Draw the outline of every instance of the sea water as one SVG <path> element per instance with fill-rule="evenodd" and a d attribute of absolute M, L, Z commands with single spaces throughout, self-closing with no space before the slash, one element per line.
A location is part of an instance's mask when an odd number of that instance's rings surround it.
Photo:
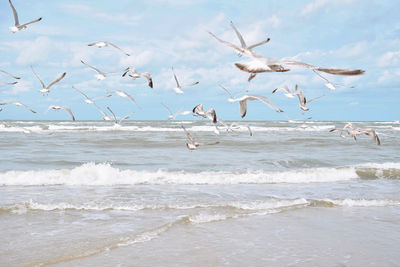
<path fill-rule="evenodd" d="M 120 126 L 109 122 L 87 121 L 2 121 L 0 125 L 0 266 L 283 266 L 400 266 L 400 122 L 352 122 L 355 126 L 375 129 L 381 141 L 380 147 L 369 136 L 358 136 L 356 141 L 349 136 L 342 138 L 338 132 L 329 132 L 333 127 L 342 128 L 346 122 L 318 121 L 263 121 L 237 122 L 243 126 L 230 132 L 220 127 L 218 135 L 214 126 L 204 121 L 126 121 Z M 219 141 L 218 145 L 201 145 L 191 153 L 186 147 L 186 137 L 183 125 L 199 143 L 212 143 Z M 252 133 L 251 137 L 246 126 L 250 126 Z"/>

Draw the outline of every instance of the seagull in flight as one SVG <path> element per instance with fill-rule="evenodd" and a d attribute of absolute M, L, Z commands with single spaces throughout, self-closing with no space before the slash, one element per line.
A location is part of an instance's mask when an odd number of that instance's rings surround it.
<path fill-rule="evenodd" d="M 192 111 L 184 111 L 173 113 L 172 112 L 168 106 L 167 106 L 163 103 L 161 103 L 167 110 L 170 115 L 168 117 L 169 120 L 173 119 L 179 115 L 188 115 L 192 113 Z"/>
<path fill-rule="evenodd" d="M 374 129 L 370 128 L 362 128 L 356 127 L 350 122 L 343 127 L 343 129 L 335 128 L 331 129 L 330 132 L 339 131 L 341 137 L 345 138 L 344 132 L 351 136 L 356 142 L 357 140 L 356 136 L 364 134 L 371 137 L 376 143 L 377 145 L 381 145 L 380 139 L 379 139 L 378 135 Z"/>
<path fill-rule="evenodd" d="M 251 101 L 258 100 L 269 106 L 277 112 L 284 112 L 280 108 L 276 107 L 268 98 L 263 96 L 250 94 L 246 94 L 238 98 L 235 98 L 227 89 L 220 85 L 221 88 L 227 92 L 230 96 L 231 97 L 227 100 L 232 103 L 235 102 L 239 102 L 240 114 L 242 118 L 244 118 L 247 112 L 247 101 Z M 244 92 L 238 92 L 240 93 L 238 94 L 242 93 Z"/>
<path fill-rule="evenodd" d="M 121 123 L 122 121 L 127 119 L 131 117 L 130 116 L 132 113 L 129 114 L 124 116 L 124 117 L 118 119 L 114 113 L 111 109 L 112 108 L 107 107 L 107 108 L 113 116 L 114 117 L 115 125 L 121 125 Z"/>
<path fill-rule="evenodd" d="M 294 97 L 296 94 L 296 92 L 290 90 L 287 85 L 282 85 L 284 86 L 280 86 L 273 90 L 272 93 L 274 93 L 278 91 L 282 91 L 287 92 L 283 94 L 288 98 L 294 98 Z"/>
<path fill-rule="evenodd" d="M 137 103 L 133 97 L 126 92 L 121 90 L 116 90 L 114 91 L 107 91 L 108 94 L 117 94 L 118 96 L 128 98 L 135 104 L 140 108 L 140 107 Z"/>
<path fill-rule="evenodd" d="M 96 72 L 98 73 L 94 75 L 95 78 L 99 80 L 104 80 L 106 78 L 107 74 L 113 74 L 117 72 L 105 72 L 101 71 L 98 69 L 86 63 L 82 60 L 81 59 L 81 63 L 82 63 L 92 69 Z"/>
<path fill-rule="evenodd" d="M 354 88 L 354 86 L 347 86 L 343 84 L 335 83 L 332 82 L 325 77 L 316 71 L 314 69 L 313 72 L 319 76 L 321 78 L 327 82 L 325 85 L 328 89 L 333 90 L 337 89 L 336 88 L 336 86 L 348 88 Z"/>
<path fill-rule="evenodd" d="M 46 94 L 47 95 L 50 91 L 50 87 L 52 86 L 63 79 L 66 75 L 66 72 L 65 72 L 62 74 L 55 80 L 48 85 L 46 87 L 43 81 L 42 81 L 38 75 L 34 70 L 32 66 L 31 67 L 32 71 L 37 78 L 41 84 L 43 89 L 37 90 L 44 95 Z"/>
<path fill-rule="evenodd" d="M 25 108 L 33 113 L 38 113 L 26 105 L 20 102 L 6 102 L 4 103 L 0 103 L 0 105 L 6 105 L 13 104 L 17 106 L 21 106 L 25 107 Z"/>
<path fill-rule="evenodd" d="M 88 44 L 88 46 L 98 46 L 96 47 L 100 48 L 108 46 L 111 46 L 117 49 L 123 53 L 127 56 L 129 56 L 131 55 L 127 53 L 119 47 L 114 44 L 110 42 L 104 41 L 99 41 L 92 43 Z"/>
<path fill-rule="evenodd" d="M 70 115 L 72 120 L 75 121 L 75 118 L 70 108 L 66 106 L 52 105 L 51 104 L 48 108 L 48 110 L 52 109 L 54 110 L 58 110 L 63 109 Z"/>
<path fill-rule="evenodd" d="M 182 124 L 181 126 L 184 131 L 186 135 L 187 141 L 186 146 L 190 152 L 194 150 L 198 147 L 202 145 L 215 145 L 221 143 L 218 141 L 211 143 L 200 143 L 196 142 L 196 141 L 193 137 L 186 129 Z"/>
<path fill-rule="evenodd" d="M 97 99 L 106 98 L 112 96 L 111 94 L 105 96 L 101 96 L 93 98 L 90 98 L 84 93 L 80 90 L 76 88 L 73 85 L 72 88 L 76 90 L 79 93 L 85 98 L 85 102 L 88 104 L 94 104 L 94 101 Z"/>
<path fill-rule="evenodd" d="M 306 98 L 302 89 L 298 88 L 298 86 L 296 83 L 295 92 L 298 97 L 300 110 L 301 108 L 304 111 L 308 111 L 309 109 L 306 105 L 311 102 L 324 96 L 324 95 L 317 97 L 314 98 L 310 100 L 306 100 Z"/>
<path fill-rule="evenodd" d="M 27 25 L 38 22 L 39 21 L 42 19 L 41 17 L 35 20 L 22 24 L 19 23 L 19 20 L 17 12 L 12 3 L 11 0 L 9 0 L 9 4 L 12 10 L 14 19 L 14 26 L 11 26 L 9 29 L 14 33 L 15 33 L 23 29 L 27 28 Z"/>
<path fill-rule="evenodd" d="M 233 22 L 231 20 L 230 24 L 233 29 L 235 32 L 241 44 L 241 48 L 251 50 L 256 47 L 267 43 L 270 41 L 270 38 L 268 38 L 260 42 L 250 46 L 247 46 L 241 34 L 238 29 L 234 26 Z M 242 53 L 239 52 L 238 55 L 241 56 L 242 56 Z"/>
<path fill-rule="evenodd" d="M 217 123 L 218 121 L 218 119 L 215 111 L 214 108 L 208 109 L 210 110 L 205 111 L 204 108 L 203 104 L 199 104 L 195 106 L 192 111 L 194 116 L 196 116 L 210 119 L 213 123 Z"/>
<path fill-rule="evenodd" d="M 254 74 L 265 72 L 286 72 L 291 70 L 284 66 L 298 66 L 335 75 L 359 75 L 364 73 L 366 71 L 360 69 L 354 70 L 324 68 L 316 66 L 310 64 L 297 61 L 282 59 L 280 60 L 272 58 L 262 56 L 256 53 L 251 49 L 247 47 L 239 46 L 223 40 L 219 38 L 211 32 L 208 33 L 219 42 L 233 49 L 237 52 L 246 56 L 252 60 L 245 62 L 241 62 L 235 63 L 236 67 L 243 71 L 253 74 L 253 75 L 249 77 L 250 81 L 254 76 Z"/>
<path fill-rule="evenodd" d="M 176 75 L 174 71 L 174 69 L 172 66 L 172 70 L 174 77 L 174 78 L 176 82 L 176 87 L 174 89 L 175 93 L 178 94 L 183 94 L 182 88 L 193 86 L 199 84 L 199 82 L 197 81 L 191 84 L 185 85 L 180 86 L 182 85 L 180 85 Z"/>
<path fill-rule="evenodd" d="M 128 67 L 123 74 L 122 77 L 125 77 L 128 73 L 128 76 L 134 79 L 134 80 L 141 77 L 145 77 L 148 81 L 148 86 L 151 88 L 153 88 L 153 83 L 152 78 L 149 72 L 139 73 L 135 70 L 137 69 L 135 68 Z"/>

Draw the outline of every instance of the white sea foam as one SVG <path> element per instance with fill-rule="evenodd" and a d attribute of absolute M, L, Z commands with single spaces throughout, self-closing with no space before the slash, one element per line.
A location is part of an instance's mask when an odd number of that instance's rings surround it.
<path fill-rule="evenodd" d="M 94 163 L 87 163 L 73 169 L 26 171 L 11 171 L 0 173 L 0 185 L 104 185 L 115 185 L 119 184 L 124 185 L 149 184 L 239 184 L 290 183 L 329 182 L 348 180 L 359 178 L 354 167 L 328 168 L 314 168 L 286 171 L 266 171 L 262 170 L 242 172 L 228 172 L 224 171 L 202 172 L 168 171 L 163 170 L 151 171 L 122 170 L 114 167 L 107 163 L 96 164 Z"/>
<path fill-rule="evenodd" d="M 331 203 L 337 206 L 358 207 L 375 207 L 396 206 L 400 206 L 400 200 L 377 199 L 376 199 L 323 199 L 323 201 L 330 203 Z"/>

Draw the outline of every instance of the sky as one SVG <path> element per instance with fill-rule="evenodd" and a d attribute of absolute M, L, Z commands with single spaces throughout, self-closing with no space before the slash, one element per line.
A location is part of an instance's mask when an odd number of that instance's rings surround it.
<path fill-rule="evenodd" d="M 12 33 L 8 28 L 14 24 L 11 9 L 7 0 L 1 0 L 0 5 L 0 68 L 22 78 L 16 85 L 0 85 L 0 102 L 19 101 L 36 110 L 37 115 L 14 105 L 1 106 L 0 120 L 69 120 L 68 114 L 62 111 L 47 111 L 49 105 L 62 105 L 70 107 L 77 120 L 102 120 L 102 114 L 92 105 L 85 103 L 83 97 L 72 89 L 72 85 L 81 90 L 91 97 L 105 95 L 107 91 L 124 90 L 134 97 L 141 109 L 125 98 L 117 96 L 97 100 L 97 104 L 103 108 L 110 107 L 118 117 L 132 113 L 131 120 L 165 120 L 169 115 L 161 103 L 167 104 L 173 112 L 191 109 L 200 102 L 206 109 L 214 108 L 221 120 L 283 120 L 311 117 L 315 120 L 370 121 L 400 121 L 400 21 L 398 17 L 400 2 L 396 0 L 286 0 L 224 1 L 206 0 L 90 1 L 12 0 L 22 24 L 42 16 L 41 22 L 28 25 L 27 29 Z M 230 25 L 231 20 L 239 30 L 249 45 L 270 37 L 270 42 L 253 50 L 266 57 L 292 59 L 323 67 L 366 70 L 363 75 L 352 77 L 348 76 L 324 75 L 331 80 L 354 88 L 339 87 L 335 90 L 330 90 L 325 86 L 325 82 L 308 69 L 295 68 L 285 73 L 260 73 L 251 82 L 247 82 L 248 74 L 235 67 L 234 63 L 249 60 L 244 56 L 240 57 L 231 49 L 218 42 L 209 35 L 209 30 L 222 39 L 240 45 Z M 227 102 L 228 96 L 218 85 L 222 85 L 234 93 L 244 90 L 267 97 L 284 112 L 278 113 L 259 101 L 248 102 L 248 112 L 244 119 L 240 117 L 238 104 Z M 296 98 L 288 99 L 281 93 L 272 94 L 272 90 L 279 86 L 286 85 L 293 89 L 296 84 L 303 89 L 307 98 L 323 97 L 310 103 L 308 112 L 302 114 Z M 154 88 L 149 88 L 144 78 L 134 80 L 121 76 L 126 67 L 134 67 L 140 72 L 150 72 L 153 78 Z M 64 72 L 68 73 L 65 78 L 52 87 L 47 97 L 38 92 L 41 86 L 29 67 L 33 66 L 46 85 Z M 171 69 L 172 65 L 182 85 L 198 81 L 198 85 L 184 89 L 184 94 L 178 95 L 174 93 L 175 83 Z M 118 72 L 99 82 L 94 76 L 95 72 L 82 64 L 80 59 L 105 72 Z M 110 41 L 132 55 L 128 57 L 113 47 L 98 48 L 86 45 L 96 41 Z M 0 73 L 0 82 L 13 82 L 12 78 Z M 197 119 L 190 115 L 179 119 Z"/>

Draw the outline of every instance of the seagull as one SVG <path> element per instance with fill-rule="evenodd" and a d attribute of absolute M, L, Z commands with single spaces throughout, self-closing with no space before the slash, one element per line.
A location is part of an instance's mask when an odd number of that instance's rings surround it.
<path fill-rule="evenodd" d="M 73 85 L 72 88 L 76 90 L 78 92 L 83 96 L 84 96 L 85 100 L 86 103 L 89 104 L 94 104 L 94 100 L 98 99 L 105 98 L 112 96 L 111 94 L 109 95 L 96 97 L 94 98 L 90 98 L 84 93 L 80 90 L 76 88 Z"/>
<path fill-rule="evenodd" d="M 141 77 L 145 77 L 148 81 L 148 86 L 151 88 L 153 88 L 153 83 L 152 78 L 149 72 L 139 73 L 135 70 L 137 69 L 135 68 L 128 67 L 123 74 L 122 77 L 125 77 L 126 74 L 134 79 L 140 78 Z"/>
<path fill-rule="evenodd" d="M 235 32 L 241 44 L 242 49 L 246 49 L 251 50 L 256 47 L 264 44 L 270 41 L 270 38 L 268 38 L 260 42 L 250 46 L 247 46 L 242 36 L 238 30 L 234 25 L 232 21 L 231 20 L 230 24 L 233 29 Z M 242 53 L 239 52 L 238 55 L 241 56 L 242 56 Z"/>
<path fill-rule="evenodd" d="M 187 141 L 186 145 L 189 151 L 192 151 L 196 149 L 201 145 L 215 145 L 221 143 L 218 141 L 211 143 L 200 143 L 196 142 L 192 135 L 189 133 L 183 125 L 181 125 L 181 126 L 185 133 L 187 138 L 188 143 Z"/>
<path fill-rule="evenodd" d="M 232 98 L 228 99 L 231 103 L 235 102 L 239 102 L 240 114 L 242 118 L 244 118 L 247 112 L 247 101 L 259 100 L 260 101 L 268 105 L 277 112 L 284 112 L 273 104 L 268 98 L 263 96 L 250 94 L 246 94 L 239 98 Z"/>
<path fill-rule="evenodd" d="M 126 92 L 121 90 L 117 90 L 113 91 L 108 91 L 106 92 L 110 94 L 114 94 L 114 93 L 121 97 L 126 97 L 128 98 L 135 104 L 140 108 L 140 107 L 137 103 L 133 97 Z"/>
<path fill-rule="evenodd" d="M 93 76 L 99 80 L 104 80 L 106 78 L 107 74 L 112 74 L 116 72 L 103 72 L 96 68 L 86 63 L 82 60 L 81 61 L 82 63 L 97 72 L 97 74 Z"/>
<path fill-rule="evenodd" d="M 343 129 L 334 128 L 330 130 L 330 132 L 339 131 L 341 137 L 345 138 L 345 135 L 344 137 L 343 132 L 345 132 L 352 137 L 357 141 L 357 140 L 356 136 L 364 134 L 371 137 L 376 143 L 377 145 L 381 145 L 380 139 L 379 138 L 375 130 L 371 128 L 362 128 L 356 127 L 350 122 L 343 127 Z"/>
<path fill-rule="evenodd" d="M 167 110 L 168 111 L 170 115 L 168 117 L 169 120 L 173 119 L 179 115 L 187 115 L 192 113 L 192 111 L 185 111 L 173 113 L 172 112 L 164 103 L 161 103 Z"/>
<path fill-rule="evenodd" d="M 1 72 L 15 79 L 20 79 L 22 78 L 13 75 L 3 70 L 0 70 L 0 72 Z"/>
<path fill-rule="evenodd" d="M 172 70 L 174 77 L 174 78 L 176 82 L 177 87 L 174 88 L 175 93 L 178 94 L 183 94 L 182 88 L 193 86 L 199 84 L 199 82 L 197 81 L 191 84 L 187 85 L 185 85 L 181 86 L 178 81 L 178 80 L 174 71 L 174 69 L 172 66 Z"/>
<path fill-rule="evenodd" d="M 217 123 L 218 120 L 214 108 L 212 108 L 206 111 L 204 109 L 203 104 L 199 104 L 195 106 L 192 111 L 194 116 L 196 116 L 210 119 L 213 123 Z"/>
<path fill-rule="evenodd" d="M 240 47 L 236 45 L 229 42 L 223 40 L 219 38 L 211 32 L 208 33 L 218 41 L 225 45 L 230 47 L 237 52 L 242 54 L 250 58 L 252 60 L 245 62 L 241 62 L 235 63 L 235 66 L 241 70 L 249 73 L 254 74 L 265 72 L 286 72 L 291 70 L 284 67 L 285 65 L 294 66 L 298 66 L 335 75 L 359 75 L 364 73 L 366 71 L 360 69 L 354 70 L 339 69 L 323 68 L 305 63 L 297 61 L 282 59 L 280 60 L 272 58 L 262 56 L 256 53 L 251 49 L 247 47 Z M 250 76 L 249 79 L 254 77 Z"/>
<path fill-rule="evenodd" d="M 75 121 L 75 117 L 74 117 L 70 108 L 66 106 L 52 105 L 51 104 L 48 108 L 48 110 L 52 109 L 54 110 L 58 110 L 63 109 L 68 112 L 68 113 L 71 117 L 72 120 Z"/>
<path fill-rule="evenodd" d="M 114 44 L 109 42 L 103 41 L 99 41 L 92 43 L 88 44 L 88 46 L 98 46 L 96 47 L 101 48 L 107 46 L 111 46 L 119 50 L 127 56 L 129 56 L 131 55 L 127 53 L 123 50 Z"/>
<path fill-rule="evenodd" d="M 294 98 L 294 94 L 295 96 L 296 92 L 291 91 L 288 87 L 287 85 L 282 85 L 284 86 L 280 86 L 273 90 L 272 93 L 274 93 L 278 91 L 284 91 L 287 93 L 283 94 L 288 98 Z"/>
<path fill-rule="evenodd" d="M 23 29 L 27 28 L 27 25 L 40 21 L 42 19 L 41 17 L 37 19 L 26 23 L 21 25 L 20 26 L 17 12 L 12 3 L 11 0 L 9 0 L 9 4 L 12 10 L 15 24 L 9 28 L 13 33 L 15 33 Z"/>
<path fill-rule="evenodd" d="M 4 103 L 0 103 L 0 105 L 6 105 L 13 104 L 17 106 L 22 106 L 24 107 L 33 113 L 38 113 L 26 105 L 20 102 L 6 102 Z"/>
<path fill-rule="evenodd" d="M 310 100 L 306 100 L 304 93 L 302 89 L 298 88 L 298 86 L 296 83 L 296 87 L 295 92 L 298 97 L 299 103 L 299 107 L 304 111 L 308 111 L 309 109 L 306 105 L 311 102 L 324 96 L 324 95 L 314 98 Z"/>
<path fill-rule="evenodd" d="M 110 116 L 95 103 L 92 104 L 103 114 L 103 120 L 106 121 L 111 121 L 111 120 Z"/>
<path fill-rule="evenodd" d="M 42 89 L 38 90 L 38 91 L 44 95 L 49 93 L 50 91 L 50 87 L 64 78 L 66 74 L 66 72 L 65 72 L 58 77 L 57 79 L 52 82 L 47 86 L 45 86 L 45 85 L 38 75 L 34 70 L 32 66 L 31 67 L 32 71 L 37 78 L 40 82 L 42 86 Z"/>
<path fill-rule="evenodd" d="M 117 118 L 112 110 L 108 107 L 107 108 L 111 113 L 113 115 L 114 119 L 116 125 L 120 125 L 122 121 L 129 118 L 132 113 L 129 114 L 124 116 L 124 117 L 117 119 Z"/>

